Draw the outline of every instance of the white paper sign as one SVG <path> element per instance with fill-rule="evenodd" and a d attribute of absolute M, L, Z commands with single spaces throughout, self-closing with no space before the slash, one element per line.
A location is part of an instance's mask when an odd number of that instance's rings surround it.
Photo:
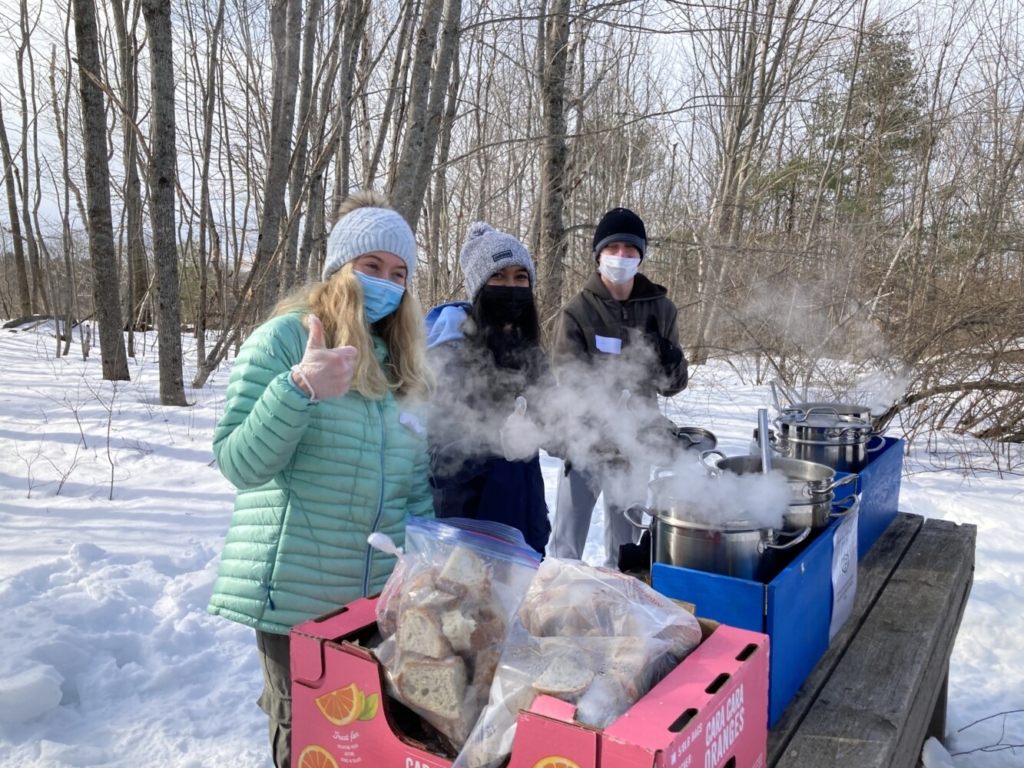
<path fill-rule="evenodd" d="M 611 337 L 604 337 L 599 335 L 595 335 L 595 346 L 599 351 L 612 354 L 621 354 L 622 339 Z"/>
<path fill-rule="evenodd" d="M 833 544 L 832 577 L 833 590 L 832 613 L 829 634 L 830 642 L 848 619 L 852 611 L 857 588 L 857 561 L 858 545 L 857 534 L 859 505 L 855 504 L 855 507 L 835 531 Z"/>

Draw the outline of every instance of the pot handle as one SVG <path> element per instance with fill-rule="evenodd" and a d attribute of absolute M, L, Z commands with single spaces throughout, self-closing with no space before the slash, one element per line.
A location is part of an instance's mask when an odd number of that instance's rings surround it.
<path fill-rule="evenodd" d="M 771 450 L 778 454 L 784 458 L 793 458 L 793 454 L 792 445 L 787 438 L 774 433 L 770 433 L 770 442 Z"/>
<path fill-rule="evenodd" d="M 844 518 L 848 516 L 860 507 L 860 497 L 855 494 L 851 495 L 839 501 L 834 503 L 834 507 L 838 507 L 851 501 L 849 508 L 838 511 L 830 511 L 829 515 L 830 519 L 835 519 Z"/>
<path fill-rule="evenodd" d="M 868 442 L 870 442 L 870 437 L 875 436 L 870 434 L 870 428 L 866 430 L 858 427 L 844 427 L 837 430 L 834 434 L 834 438 L 841 440 L 858 440 L 865 432 L 869 432 L 869 438 Z M 826 431 L 826 438 L 833 436 Z"/>
<path fill-rule="evenodd" d="M 709 464 L 706 460 L 707 457 L 714 455 L 724 459 L 728 457 L 723 452 L 716 449 L 711 449 L 701 453 L 699 459 L 701 463 L 712 475 L 718 475 L 719 471 L 717 465 Z"/>
<path fill-rule="evenodd" d="M 758 550 L 759 554 L 763 554 L 766 549 L 783 550 L 789 549 L 801 543 L 810 535 L 812 528 L 809 526 L 806 527 L 790 541 L 785 544 L 778 544 L 771 542 L 760 541 L 758 545 Z"/>
<path fill-rule="evenodd" d="M 826 493 L 834 491 L 838 487 L 852 483 L 856 484 L 859 477 L 857 473 L 852 473 L 835 482 L 831 483 L 825 487 L 820 489 L 815 489 L 816 492 Z"/>
<path fill-rule="evenodd" d="M 876 452 L 883 449 L 886 444 L 884 435 L 877 433 L 873 433 L 869 439 L 865 451 L 871 453 Z M 876 439 L 878 440 L 878 445 L 875 447 L 871 447 L 871 442 Z"/>
<path fill-rule="evenodd" d="M 834 416 L 838 419 L 840 415 L 836 407 L 828 406 L 815 406 L 802 411 L 802 418 L 798 419 L 803 421 L 815 414 L 821 414 Z"/>
<path fill-rule="evenodd" d="M 635 527 L 644 530 L 648 530 L 649 526 L 643 524 L 637 520 L 633 519 L 630 513 L 636 511 L 653 517 L 647 508 L 639 504 L 633 504 L 624 510 L 623 513 L 625 519 Z M 638 520 L 642 520 L 641 516 Z"/>
<path fill-rule="evenodd" d="M 654 469 L 654 475 L 653 480 L 657 480 L 663 477 L 667 476 L 671 476 L 675 474 L 675 470 L 670 468 L 662 467 Z"/>
<path fill-rule="evenodd" d="M 686 428 L 678 428 L 673 431 L 673 436 L 682 442 L 687 442 L 689 447 L 695 446 L 700 444 L 703 439 L 699 436 L 693 435 L 687 432 L 683 431 Z"/>

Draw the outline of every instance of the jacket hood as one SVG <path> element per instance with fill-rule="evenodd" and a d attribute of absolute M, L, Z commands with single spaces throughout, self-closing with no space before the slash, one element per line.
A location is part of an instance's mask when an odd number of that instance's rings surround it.
<path fill-rule="evenodd" d="M 634 278 L 633 287 L 627 302 L 655 299 L 667 295 L 667 288 L 653 282 L 641 273 L 637 273 Z M 595 271 L 585 284 L 583 290 L 587 291 L 604 300 L 610 301 L 614 300 L 607 287 L 601 279 L 601 274 Z"/>
<path fill-rule="evenodd" d="M 427 335 L 427 345 L 428 349 L 447 342 L 463 338 L 462 324 L 467 317 L 472 306 L 469 302 L 460 301 L 440 305 L 430 310 L 426 316 L 425 320 Z"/>

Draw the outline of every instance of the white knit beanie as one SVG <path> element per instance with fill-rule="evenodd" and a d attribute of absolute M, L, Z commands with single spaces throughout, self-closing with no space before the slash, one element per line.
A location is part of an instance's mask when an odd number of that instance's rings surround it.
<path fill-rule="evenodd" d="M 497 230 L 483 222 L 477 222 L 470 225 L 460 256 L 460 264 L 464 277 L 467 294 L 471 302 L 475 301 L 477 296 L 490 277 L 502 269 L 511 266 L 522 266 L 527 270 L 531 287 L 535 287 L 536 279 L 534 265 L 527 248 L 514 236 Z"/>
<path fill-rule="evenodd" d="M 403 259 L 408 268 L 407 283 L 411 283 L 417 262 L 416 242 L 412 230 L 400 214 L 393 210 L 373 207 L 361 207 L 353 210 L 341 218 L 333 227 L 328 238 L 322 280 L 326 280 L 346 263 L 362 255 L 376 251 L 393 253 Z"/>

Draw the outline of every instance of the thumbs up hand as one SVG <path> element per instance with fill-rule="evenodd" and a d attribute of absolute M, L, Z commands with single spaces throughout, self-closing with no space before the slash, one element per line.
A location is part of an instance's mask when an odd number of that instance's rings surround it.
<path fill-rule="evenodd" d="M 292 368 L 292 378 L 296 385 L 314 400 L 322 400 L 345 395 L 349 389 L 358 353 L 355 347 L 345 346 L 328 349 L 325 344 L 323 327 L 319 319 L 311 313 L 308 317 L 309 337 L 302 360 Z"/>
<path fill-rule="evenodd" d="M 526 461 L 532 459 L 538 452 L 543 436 L 536 424 L 526 416 L 527 402 L 523 396 L 517 397 L 514 411 L 506 420 L 500 432 L 500 439 L 505 459 L 509 461 Z"/>

